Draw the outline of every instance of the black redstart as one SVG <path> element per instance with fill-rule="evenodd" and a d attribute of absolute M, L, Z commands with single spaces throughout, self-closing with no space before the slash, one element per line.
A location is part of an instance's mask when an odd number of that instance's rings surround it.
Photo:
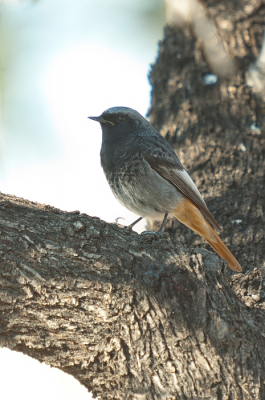
<path fill-rule="evenodd" d="M 208 209 L 206 204 L 194 183 L 183 167 L 179 159 L 170 145 L 152 126 L 148 121 L 135 110 L 125 107 L 115 107 L 105 110 L 99 117 L 88 117 L 91 119 L 97 121 L 101 124 L 102 132 L 101 163 L 108 182 L 116 198 L 127 208 L 141 217 L 130 226 L 132 226 L 140 220 L 145 217 L 155 220 L 163 220 L 160 230 L 162 231 L 168 215 L 173 216 L 205 239 L 219 255 L 227 261 L 232 270 L 241 271 L 241 266 L 219 237 L 203 215 L 204 214 L 216 229 L 221 230 L 215 219 Z"/>

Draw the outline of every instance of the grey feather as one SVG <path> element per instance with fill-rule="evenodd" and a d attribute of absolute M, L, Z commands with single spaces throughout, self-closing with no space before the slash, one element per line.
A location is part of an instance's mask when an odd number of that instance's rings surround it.
<path fill-rule="evenodd" d="M 192 201 L 209 220 L 218 231 L 222 230 L 209 210 L 196 186 L 188 174 L 183 167 L 179 159 L 169 144 L 163 138 L 163 148 L 160 141 L 159 146 L 159 150 L 155 151 L 154 150 L 157 140 L 157 136 L 154 140 L 150 138 L 152 143 L 149 143 L 150 147 L 149 147 L 147 143 L 143 144 L 142 155 L 151 167 L 153 169 L 161 176 L 169 182 L 185 196 Z M 148 147 L 151 148 L 151 151 L 147 151 Z"/>

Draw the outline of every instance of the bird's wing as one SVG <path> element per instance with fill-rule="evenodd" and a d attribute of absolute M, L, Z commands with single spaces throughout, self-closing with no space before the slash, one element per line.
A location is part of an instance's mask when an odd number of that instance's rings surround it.
<path fill-rule="evenodd" d="M 189 175 L 185 170 L 173 149 L 159 133 L 158 136 L 150 137 L 144 141 L 144 145 L 140 146 L 142 155 L 149 165 L 153 169 L 161 176 L 169 182 L 186 197 L 192 201 L 209 220 L 219 232 L 221 229 L 208 208 L 196 186 Z"/>

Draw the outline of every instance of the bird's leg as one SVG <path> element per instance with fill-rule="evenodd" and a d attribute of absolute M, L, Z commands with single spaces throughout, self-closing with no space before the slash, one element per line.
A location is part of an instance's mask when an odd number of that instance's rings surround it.
<path fill-rule="evenodd" d="M 166 212 L 162 223 L 157 233 L 163 233 L 164 228 L 168 217 L 168 212 Z"/>
<path fill-rule="evenodd" d="M 132 229 L 134 225 L 135 225 L 143 219 L 143 217 L 139 217 L 138 219 L 129 225 L 128 226 L 129 229 Z"/>

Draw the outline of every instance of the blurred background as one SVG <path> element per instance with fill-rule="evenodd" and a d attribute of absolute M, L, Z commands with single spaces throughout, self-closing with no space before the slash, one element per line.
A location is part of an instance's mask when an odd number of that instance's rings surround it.
<path fill-rule="evenodd" d="M 162 39 L 165 20 L 163 0 L 0 0 L 0 192 L 11 194 L 34 201 L 51 205 L 67 211 L 79 210 L 91 216 L 96 216 L 113 223 L 117 217 L 124 217 L 119 223 L 130 224 L 136 217 L 120 205 L 111 193 L 101 169 L 99 156 L 101 141 L 100 125 L 87 119 L 88 116 L 100 115 L 104 109 L 115 106 L 129 106 L 145 115 L 150 105 L 150 88 L 148 78 L 151 63 L 155 62 L 158 40 Z M 0 349 L 0 398 L 6 400 L 65 399 L 91 399 L 89 393 L 72 377 L 21 354 L 5 349 Z M 143 231 L 144 225 L 139 224 L 138 229 Z"/>

